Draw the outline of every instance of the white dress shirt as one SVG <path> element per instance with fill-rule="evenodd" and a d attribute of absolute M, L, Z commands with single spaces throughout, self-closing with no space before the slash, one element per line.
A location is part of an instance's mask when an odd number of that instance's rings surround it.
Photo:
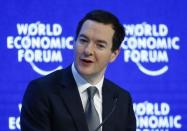
<path fill-rule="evenodd" d="M 74 65 L 74 64 L 73 62 L 72 66 L 71 70 L 72 69 L 73 76 L 76 82 L 78 89 L 81 99 L 84 110 L 85 111 L 86 106 L 88 97 L 87 90 L 86 92 L 87 88 L 89 88 L 91 86 L 95 86 L 98 90 L 99 91 L 95 94 L 94 99 L 94 103 L 96 110 L 97 111 L 99 115 L 100 123 L 102 122 L 102 87 L 104 79 L 104 75 L 103 78 L 95 85 L 93 85 L 87 82 L 77 71 Z"/>

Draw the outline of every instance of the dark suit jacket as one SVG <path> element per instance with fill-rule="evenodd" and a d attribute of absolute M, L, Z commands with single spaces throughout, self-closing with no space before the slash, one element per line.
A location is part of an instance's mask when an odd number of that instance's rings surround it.
<path fill-rule="evenodd" d="M 88 129 L 80 97 L 77 86 L 74 79 L 71 70 L 70 66 L 66 69 L 60 70 L 41 78 L 31 81 L 25 93 L 22 104 L 21 119 L 21 130 L 24 131 L 88 131 Z M 131 98 L 128 92 L 123 90 L 116 85 L 109 81 L 110 80 L 105 79 L 103 85 L 102 92 L 103 90 L 103 113 L 102 115 L 103 119 L 110 113 L 114 105 L 114 99 L 118 99 L 115 103 L 116 108 L 112 114 L 104 124 L 102 128 L 105 131 L 135 131 L 136 125 L 135 117 L 134 115 Z"/>

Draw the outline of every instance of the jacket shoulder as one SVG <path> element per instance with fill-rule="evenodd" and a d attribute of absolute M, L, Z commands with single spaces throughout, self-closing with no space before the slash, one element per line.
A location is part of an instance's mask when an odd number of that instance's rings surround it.
<path fill-rule="evenodd" d="M 115 90 L 116 93 L 120 95 L 125 96 L 131 97 L 129 91 L 128 91 L 115 83 L 108 79 L 105 79 L 105 83 L 106 81 L 107 88 L 111 88 L 111 89 Z"/>
<path fill-rule="evenodd" d="M 56 83 L 56 82 L 60 79 L 58 78 L 63 76 L 64 69 L 60 69 L 62 70 L 57 70 L 45 76 L 40 77 L 31 81 L 30 83 L 40 83 L 45 85 L 50 84 Z"/>

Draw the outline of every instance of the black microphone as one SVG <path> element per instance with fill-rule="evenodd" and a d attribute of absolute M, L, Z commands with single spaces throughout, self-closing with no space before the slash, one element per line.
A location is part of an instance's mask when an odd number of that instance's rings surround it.
<path fill-rule="evenodd" d="M 113 106 L 111 112 L 109 112 L 107 116 L 103 119 L 102 123 L 98 124 L 100 125 L 93 131 L 98 131 L 98 128 L 99 130 L 102 125 L 103 127 L 103 125 L 109 118 L 113 113 L 115 111 L 118 100 L 118 95 L 115 95 L 114 98 Z"/>

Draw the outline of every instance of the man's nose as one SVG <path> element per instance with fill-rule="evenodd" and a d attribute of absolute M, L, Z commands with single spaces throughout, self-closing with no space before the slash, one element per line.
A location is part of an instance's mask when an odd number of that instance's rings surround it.
<path fill-rule="evenodd" d="M 85 48 L 85 55 L 92 55 L 94 50 L 94 44 L 92 43 L 88 43 L 86 47 Z"/>

